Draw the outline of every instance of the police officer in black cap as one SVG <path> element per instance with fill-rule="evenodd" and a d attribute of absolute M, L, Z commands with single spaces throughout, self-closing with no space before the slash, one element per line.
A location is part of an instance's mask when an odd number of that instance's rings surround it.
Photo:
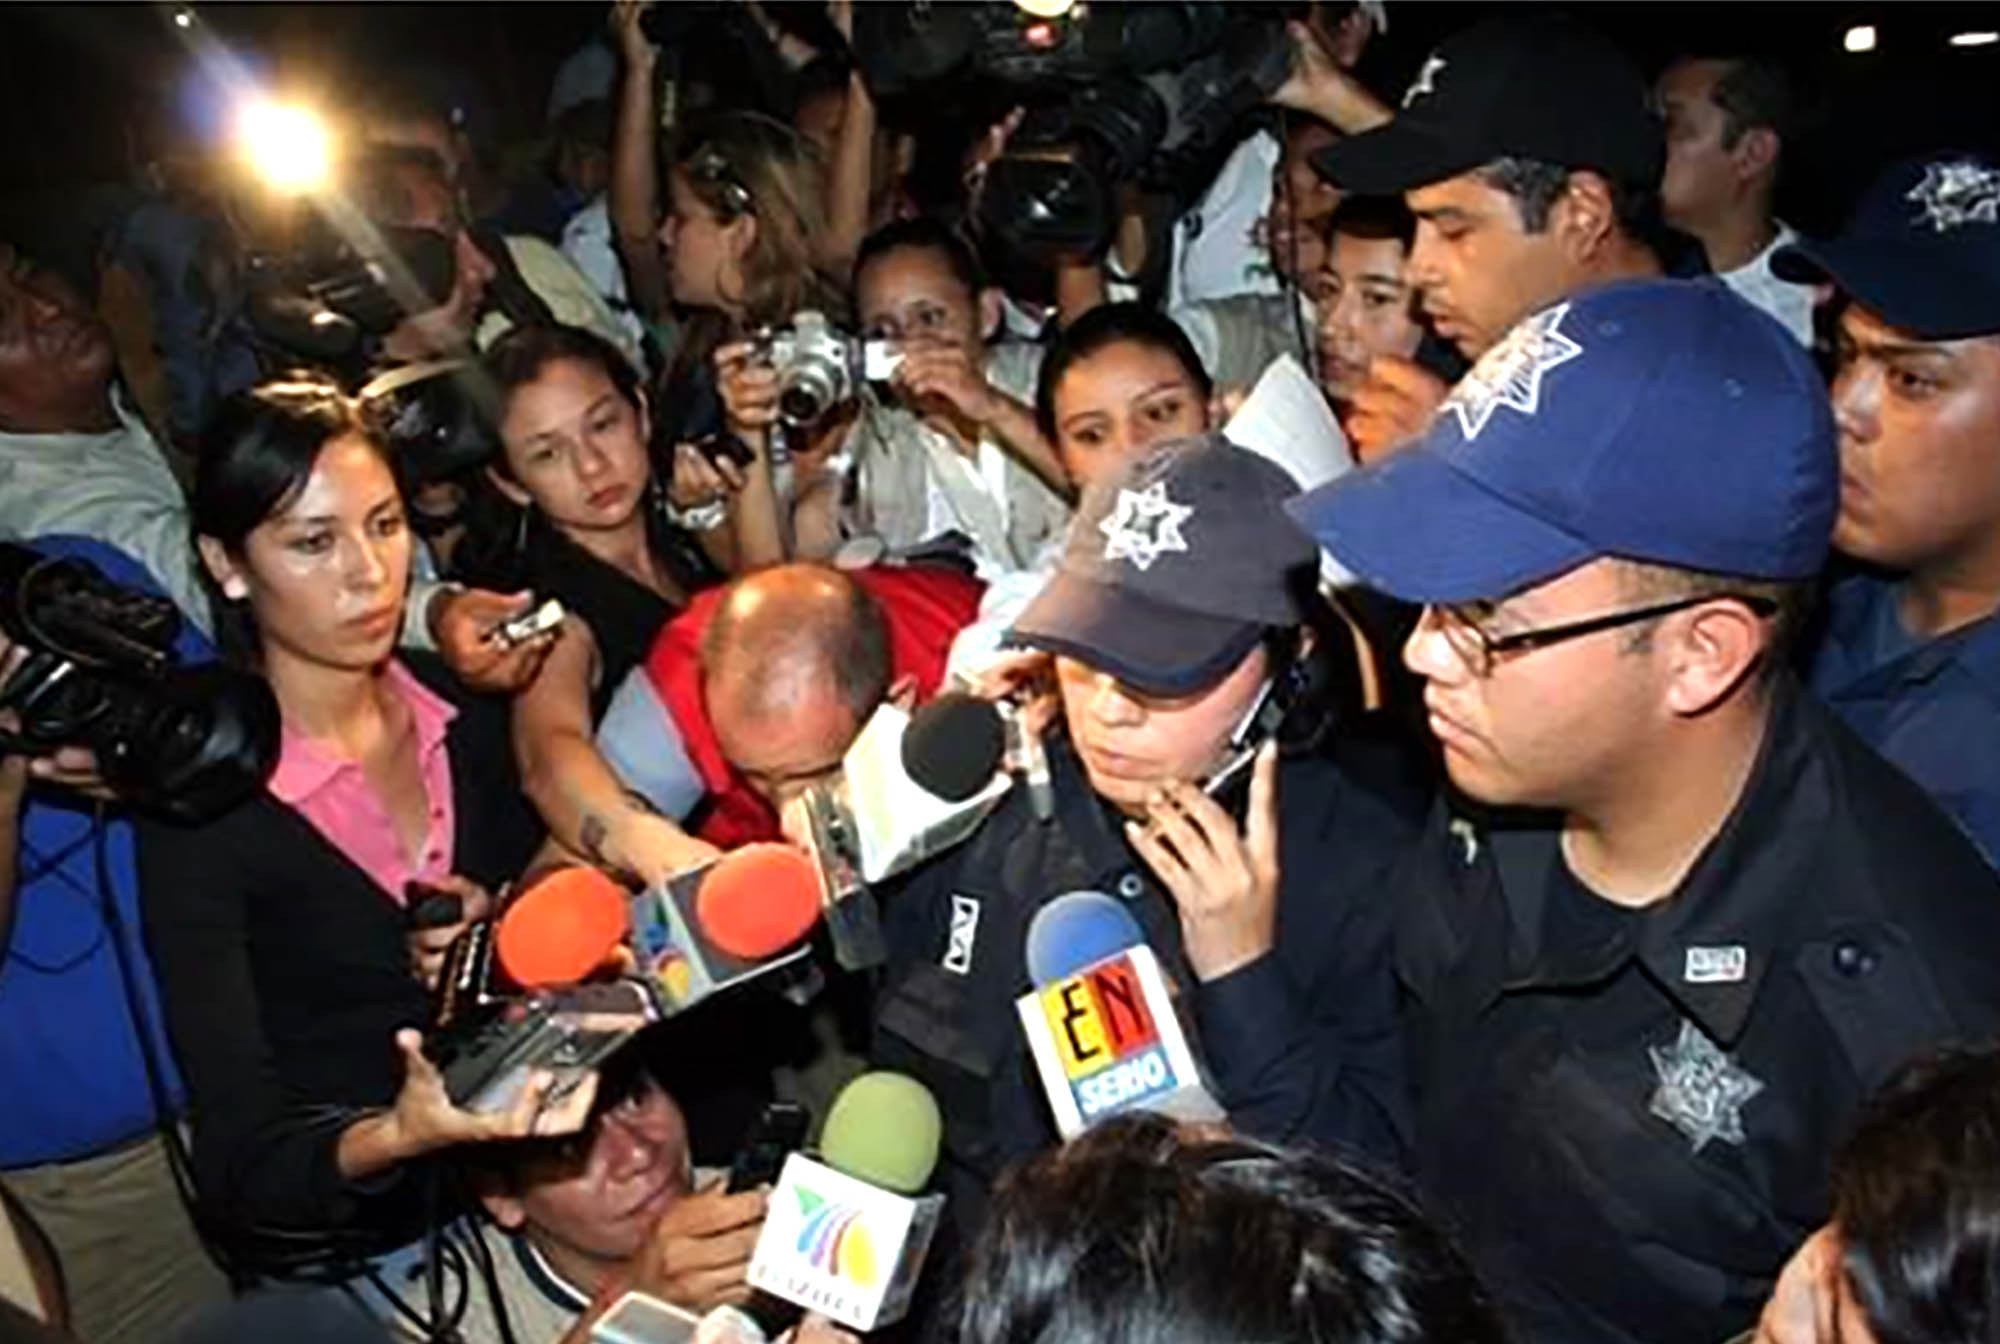
<path fill-rule="evenodd" d="M 1391 911 L 1379 893 L 1413 826 L 1393 747 L 1375 747 L 1357 724 L 1315 744 L 1340 679 L 1319 656 L 1345 647 L 1310 630 L 1316 570 L 1312 546 L 1281 510 L 1297 485 L 1271 462 L 1212 436 L 1164 445 L 1083 496 L 1058 573 L 1018 620 L 1010 639 L 1051 654 L 1063 714 L 1048 736 L 1055 815 L 1041 823 L 1018 788 L 970 840 L 884 896 L 892 954 L 878 1002 L 876 1062 L 914 1074 L 934 1090 L 945 1114 L 945 1181 L 962 1231 L 977 1225 L 991 1182 L 1006 1165 L 1058 1139 L 1012 1002 L 1031 988 L 1023 943 L 1035 913 L 1060 894 L 1095 889 L 1123 903 L 1175 983 L 1218 1102 L 1236 1128 L 1272 1140 L 1354 1143 L 1392 1158 L 1400 1148 L 1402 1078 L 1388 950 Z"/>

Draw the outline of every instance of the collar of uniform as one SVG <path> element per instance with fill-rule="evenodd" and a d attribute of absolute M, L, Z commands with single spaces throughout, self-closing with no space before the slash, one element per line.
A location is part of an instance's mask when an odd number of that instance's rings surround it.
<path fill-rule="evenodd" d="M 1829 594 L 1826 636 L 1839 652 L 1844 681 L 1824 689 L 1840 698 L 1890 693 L 1901 687 L 1926 683 L 1956 665 L 1966 670 L 1968 683 L 2000 703 L 2000 613 L 1994 613 L 1945 635 L 1924 641 L 1899 656 L 1879 665 L 1870 659 L 1868 646 L 1876 623 L 1883 618 L 1882 608 L 1896 603 L 1901 582 L 1872 574 L 1855 574 L 1839 583 Z"/>
<path fill-rule="evenodd" d="M 1152 883 L 1127 845 L 1109 806 L 1096 795 L 1066 733 L 1051 733 L 1047 745 L 1058 824 L 1090 875 L 1095 888 L 1130 903 L 1142 895 Z"/>
<path fill-rule="evenodd" d="M 524 1278 L 553 1305 L 582 1314 L 590 1307 L 591 1295 L 563 1277 L 524 1232 L 512 1231 L 506 1234 Z"/>
<path fill-rule="evenodd" d="M 1784 945 L 1804 884 L 1805 871 L 1815 860 L 1819 820 L 1828 811 L 1828 782 L 1817 762 L 1821 725 L 1793 678 L 1783 674 L 1773 687 L 1764 740 L 1739 802 L 1673 895 L 1645 913 L 1637 935 L 1636 954 L 1662 989 L 1725 1049 L 1737 1040 L 1775 950 Z M 1551 862 L 1560 862 L 1559 828 L 1540 826 L 1496 833 L 1487 837 L 1508 910 L 1511 933 L 1508 986 L 1578 984 L 1614 969 L 1595 948 L 1566 955 L 1541 947 Z M 1741 950 L 1740 974 L 1726 970 L 1736 948 Z M 1707 953 L 1707 970 L 1697 973 L 1696 961 Z"/>

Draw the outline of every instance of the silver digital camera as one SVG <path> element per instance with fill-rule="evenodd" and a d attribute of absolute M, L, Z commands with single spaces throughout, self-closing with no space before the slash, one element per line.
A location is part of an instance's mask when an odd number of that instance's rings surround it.
<path fill-rule="evenodd" d="M 863 381 L 887 381 L 901 360 L 901 355 L 890 350 L 888 341 L 859 339 L 838 329 L 818 310 L 803 310 L 793 315 L 790 327 L 764 331 L 758 339 L 762 357 L 779 375 L 778 416 L 785 425 L 796 428 L 814 425 L 830 411 L 856 397 Z"/>

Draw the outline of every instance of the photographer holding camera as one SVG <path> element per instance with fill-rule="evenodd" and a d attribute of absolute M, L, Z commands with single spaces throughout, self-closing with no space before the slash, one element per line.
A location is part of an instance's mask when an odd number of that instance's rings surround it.
<path fill-rule="evenodd" d="M 908 551 L 956 532 L 969 543 L 969 558 L 982 577 L 1026 569 L 1067 522 L 1067 472 L 1037 425 L 1031 404 L 1041 350 L 1024 342 L 987 342 L 1000 324 L 1000 292 L 986 284 L 975 255 L 962 239 L 934 219 L 890 223 L 864 240 L 855 267 L 853 297 L 870 345 L 887 343 L 879 355 L 865 348 L 859 362 L 839 340 L 823 358 L 862 370 L 845 378 L 845 398 L 859 405 L 837 453 L 825 456 L 812 473 L 798 471 L 780 531 L 801 558 L 827 558 L 845 542 L 866 537 L 891 552 Z M 718 352 L 730 429 L 765 457 L 774 424 L 795 418 L 792 399 L 804 391 L 797 354 L 780 366 L 748 341 Z M 863 384 L 876 361 L 893 364 L 885 395 Z M 740 518 L 751 505 L 747 491 L 737 506 Z"/>
<path fill-rule="evenodd" d="M 303 1254 L 370 1255 L 412 1239 L 424 1224 L 429 1183 L 405 1172 L 412 1161 L 459 1143 L 574 1130 L 589 1109 L 591 1085 L 556 1100 L 545 1078 L 505 1114 L 475 1115 L 452 1104 L 417 1032 L 432 1016 L 416 963 L 439 933 L 406 934 L 413 883 L 458 894 L 466 920 L 482 914 L 488 891 L 522 866 L 538 834 L 513 781 L 500 705 L 468 697 L 454 705 L 451 682 L 425 661 L 392 656 L 408 579 L 411 539 L 386 448 L 350 401 L 328 382 L 271 383 L 227 400 L 203 441 L 192 506 L 200 553 L 225 605 L 224 648 L 263 676 L 283 717 L 281 749 L 267 788 L 207 825 L 143 828 L 138 859 L 148 941 L 158 961 L 169 1029 L 192 1095 L 195 1186 L 218 1234 L 253 1267 Z"/>

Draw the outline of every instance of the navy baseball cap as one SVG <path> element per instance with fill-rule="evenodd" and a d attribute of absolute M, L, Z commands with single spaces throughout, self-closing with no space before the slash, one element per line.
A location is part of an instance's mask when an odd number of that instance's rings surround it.
<path fill-rule="evenodd" d="M 1177 695 L 1202 690 L 1230 672 L 1270 628 L 1297 625 L 1303 617 L 1296 595 L 1315 581 L 1315 548 L 1286 518 L 1284 503 L 1299 491 L 1288 471 L 1214 433 L 1161 445 L 1127 462 L 1112 478 L 1085 491 L 1068 532 L 1057 572 L 1017 618 L 1004 641 L 1077 658 L 1148 694 Z"/>
<path fill-rule="evenodd" d="M 1502 157 L 1526 157 L 1573 169 L 1590 169 L 1619 181 L 1657 183 L 1664 166 L 1664 128 L 1651 103 L 1649 87 L 1636 65 L 1604 37 L 1561 16 L 1504 17 L 1483 22 L 1450 37 L 1428 56 L 1390 123 L 1317 150 L 1309 159 L 1316 171 L 1345 190 L 1372 195 L 1394 195 L 1455 176 Z"/>
<path fill-rule="evenodd" d="M 2000 170 L 1991 158 L 1969 153 L 1948 153 L 1906 162 L 1888 171 L 1865 193 L 1845 228 L 1832 239 L 1795 242 L 1779 249 L 1772 258 L 1772 270 L 1785 279 L 1810 283 L 1828 280 L 1892 326 L 1927 340 L 1959 339 L 2000 332 Z"/>
<path fill-rule="evenodd" d="M 1712 280 L 1628 280 L 1581 292 L 1523 320 L 1455 386 L 1421 439 L 1389 458 L 1294 500 L 1290 514 L 1362 582 L 1409 602 L 1444 603 L 1501 598 L 1599 558 L 1616 557 L 1756 579 L 1795 580 L 1813 577 L 1824 563 L 1838 506 L 1837 437 L 1823 380 L 1806 351 L 1775 321 Z"/>

